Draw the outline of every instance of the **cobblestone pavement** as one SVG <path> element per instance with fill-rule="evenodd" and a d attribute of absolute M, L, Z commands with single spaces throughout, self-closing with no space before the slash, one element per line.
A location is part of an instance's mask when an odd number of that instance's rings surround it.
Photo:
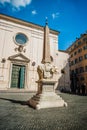
<path fill-rule="evenodd" d="M 43 109 L 37 110 L 33 109 L 27 105 L 26 106 L 26 101 L 29 100 L 33 93 L 0 93 L 0 130 L 87 130 L 87 96 L 82 96 L 72 95 L 68 94 L 60 93 L 61 97 L 63 97 L 68 104 L 68 107 Z"/>

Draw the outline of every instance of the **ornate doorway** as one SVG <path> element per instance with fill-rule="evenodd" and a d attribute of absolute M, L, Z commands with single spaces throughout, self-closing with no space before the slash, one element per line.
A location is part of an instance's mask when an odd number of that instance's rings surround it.
<path fill-rule="evenodd" d="M 12 70 L 11 81 L 11 88 L 21 88 L 19 89 L 24 88 L 25 82 L 25 71 L 26 67 L 23 65 L 17 65 L 13 64 L 12 66 Z"/>

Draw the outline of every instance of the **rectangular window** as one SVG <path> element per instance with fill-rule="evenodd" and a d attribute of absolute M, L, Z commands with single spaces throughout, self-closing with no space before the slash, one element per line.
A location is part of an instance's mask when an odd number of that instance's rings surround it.
<path fill-rule="evenodd" d="M 74 54 L 75 55 L 78 53 L 75 51 Z"/>
<path fill-rule="evenodd" d="M 87 49 L 87 45 L 82 48 L 85 50 Z"/>
<path fill-rule="evenodd" d="M 78 69 L 75 69 L 76 74 L 78 74 Z"/>
<path fill-rule="evenodd" d="M 75 60 L 75 64 L 78 63 L 78 59 L 76 58 Z"/>
<path fill-rule="evenodd" d="M 74 47 L 75 48 L 78 46 L 75 44 Z"/>
<path fill-rule="evenodd" d="M 79 73 L 85 72 L 84 71 L 84 67 L 80 67 L 79 69 Z"/>
<path fill-rule="evenodd" d="M 87 66 L 85 66 L 85 72 L 87 72 Z"/>
<path fill-rule="evenodd" d="M 82 61 L 83 59 L 83 57 L 81 55 L 79 58 L 79 61 Z"/>
<path fill-rule="evenodd" d="M 78 53 L 82 52 L 82 48 L 80 48 L 79 50 L 78 48 Z"/>
<path fill-rule="evenodd" d="M 73 60 L 72 62 L 71 60 L 71 67 L 74 63 Z"/>
<path fill-rule="evenodd" d="M 71 54 L 71 59 L 73 56 L 73 54 Z"/>
<path fill-rule="evenodd" d="M 79 46 L 81 43 L 81 41 L 79 41 L 78 44 Z"/>
<path fill-rule="evenodd" d="M 85 53 L 84 58 L 87 59 L 87 54 L 86 55 Z"/>

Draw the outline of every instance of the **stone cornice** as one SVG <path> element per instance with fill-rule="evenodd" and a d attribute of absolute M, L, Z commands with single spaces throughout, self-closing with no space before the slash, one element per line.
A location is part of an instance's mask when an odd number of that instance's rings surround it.
<path fill-rule="evenodd" d="M 36 24 L 34 24 L 30 22 L 25 21 L 15 18 L 11 17 L 6 15 L 0 14 L 0 19 L 1 19 L 12 22 L 18 24 L 29 27 L 33 28 L 44 31 L 44 27 Z M 57 35 L 59 34 L 59 32 L 54 30 L 50 29 L 50 33 Z"/>
<path fill-rule="evenodd" d="M 21 61 L 27 63 L 31 62 L 30 61 L 30 59 L 29 59 L 25 56 L 22 54 L 21 53 L 8 57 L 8 60 L 15 61 Z M 17 59 L 18 57 L 22 59 Z"/>

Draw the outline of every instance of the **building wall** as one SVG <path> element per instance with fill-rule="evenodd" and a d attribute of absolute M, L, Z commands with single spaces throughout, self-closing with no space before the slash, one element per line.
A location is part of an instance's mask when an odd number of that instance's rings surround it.
<path fill-rule="evenodd" d="M 69 52 L 70 56 L 70 65 L 71 77 L 71 81 L 72 79 L 74 83 L 74 79 L 77 79 L 75 83 L 73 84 L 72 88 L 72 90 L 74 86 L 74 90 L 72 91 L 78 92 L 78 86 L 80 89 L 80 93 L 82 93 L 82 87 L 81 87 L 84 83 L 86 87 L 85 92 L 86 94 L 87 92 L 87 34 L 83 34 L 82 36 L 81 34 L 81 37 L 75 41 L 72 45 L 72 46 L 69 47 L 67 51 Z M 85 56 L 86 54 L 86 58 Z M 74 78 L 75 77 L 77 78 Z"/>
<path fill-rule="evenodd" d="M 44 34 L 43 27 L 39 27 L 38 25 L 30 24 L 18 24 L 23 22 L 17 19 L 15 23 L 13 18 L 6 17 L 5 19 L 3 18 L 0 19 L 0 89 L 10 89 L 11 87 L 11 82 L 12 66 L 13 64 L 17 64 L 21 65 L 22 64 L 26 66 L 25 77 L 25 85 L 24 89 L 32 91 L 34 90 L 35 91 L 37 90 L 37 86 L 36 81 L 38 80 L 37 67 L 37 66 L 41 64 L 43 52 L 43 46 Z M 50 33 L 49 38 L 50 36 L 50 45 L 51 55 L 53 58 L 54 59 L 53 64 L 57 63 L 56 62 L 56 52 L 58 48 L 57 49 L 58 40 L 58 36 L 56 32 L 51 30 Z M 28 41 L 26 45 L 23 48 L 22 52 L 18 51 L 19 46 L 16 44 L 15 43 L 15 35 L 20 32 L 24 34 L 28 37 Z M 29 59 L 29 63 L 27 63 L 26 59 Z M 13 60 L 8 60 L 11 58 L 13 58 Z M 35 62 L 35 65 L 32 64 Z M 22 53 L 22 57 L 21 55 Z M 9 20 L 10 19 L 12 20 Z M 6 61 L 3 61 L 4 60 Z"/>
<path fill-rule="evenodd" d="M 68 63 L 69 58 L 69 54 L 63 51 L 58 51 L 56 54 L 56 63 L 58 67 L 58 89 L 66 91 L 70 91 L 70 80 L 69 67 L 69 61 Z"/>

